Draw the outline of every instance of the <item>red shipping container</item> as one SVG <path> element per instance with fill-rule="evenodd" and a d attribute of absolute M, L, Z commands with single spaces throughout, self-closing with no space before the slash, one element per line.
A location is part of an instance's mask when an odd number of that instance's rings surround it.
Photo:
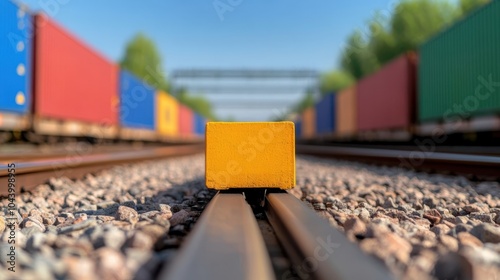
<path fill-rule="evenodd" d="M 193 128 L 194 121 L 194 117 L 193 113 L 189 108 L 184 105 L 179 105 L 179 119 L 178 117 L 179 123 L 179 127 L 178 125 L 179 130 L 179 134 L 185 136 L 192 135 L 194 132 L 194 126 Z"/>
<path fill-rule="evenodd" d="M 417 55 L 414 53 L 408 53 L 394 60 L 385 66 L 378 72 L 361 80 L 358 84 L 357 91 L 358 96 L 357 100 L 357 122 L 359 131 L 380 130 L 392 130 L 407 129 L 415 122 L 416 116 L 416 71 Z"/>
<path fill-rule="evenodd" d="M 118 123 L 118 67 L 87 46 L 71 34 L 43 15 L 37 15 L 35 20 L 36 26 L 35 45 L 35 59 L 36 63 L 35 78 L 35 113 L 37 117 L 59 119 L 70 121 L 79 121 L 89 123 L 113 125 Z"/>

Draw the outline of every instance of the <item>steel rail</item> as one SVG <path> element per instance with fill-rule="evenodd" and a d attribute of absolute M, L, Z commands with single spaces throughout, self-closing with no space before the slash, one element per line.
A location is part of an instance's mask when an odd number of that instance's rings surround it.
<path fill-rule="evenodd" d="M 275 231 L 278 238 L 294 265 L 294 272 L 302 279 L 378 279 L 382 280 L 393 279 L 392 275 L 382 264 L 377 262 L 371 257 L 363 253 L 359 247 L 351 242 L 341 233 L 334 229 L 326 222 L 299 200 L 287 193 L 271 193 L 266 196 L 266 214 L 270 223 Z M 289 279 L 293 275 L 291 270 L 287 275 L 277 276 L 281 279 Z"/>
<path fill-rule="evenodd" d="M 305 154 L 326 157 L 336 157 L 346 159 L 359 160 L 392 165 L 396 165 L 400 167 L 420 170 L 425 169 L 425 170 L 448 171 L 454 172 L 460 174 L 470 174 L 478 176 L 485 176 L 500 177 L 500 156 L 471 155 L 465 154 L 458 154 L 437 152 L 413 151 L 378 149 L 343 147 L 317 146 L 313 145 L 296 145 L 296 152 L 299 154 Z"/>
<path fill-rule="evenodd" d="M 158 279 L 180 280 L 187 279 L 206 279 L 210 280 L 229 279 L 260 279 L 264 280 L 275 279 L 269 256 L 266 250 L 262 236 L 253 213 L 250 207 L 242 194 L 219 194 L 214 197 L 205 210 L 178 255 L 171 264 L 162 270 Z"/>
<path fill-rule="evenodd" d="M 179 156 L 193 154 L 203 152 L 204 146 L 197 144 L 166 147 L 146 149 L 138 151 L 119 152 L 98 154 L 82 155 L 54 158 L 43 160 L 38 160 L 23 162 L 14 162 L 15 168 L 6 164 L 0 164 L 0 196 L 8 194 L 8 180 L 10 175 L 15 173 L 15 181 L 16 191 L 25 190 L 29 190 L 37 185 L 44 183 L 49 177 L 66 176 L 74 179 L 79 178 L 87 173 L 99 171 L 119 164 L 129 163 L 147 160 L 151 160 L 175 156 Z"/>

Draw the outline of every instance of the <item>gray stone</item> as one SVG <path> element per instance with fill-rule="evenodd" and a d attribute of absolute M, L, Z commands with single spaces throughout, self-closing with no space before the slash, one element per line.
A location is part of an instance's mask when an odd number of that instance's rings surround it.
<path fill-rule="evenodd" d="M 126 257 L 127 267 L 131 269 L 133 271 L 137 271 L 140 267 L 145 265 L 151 258 L 152 256 L 152 252 L 150 251 L 138 248 L 127 248 L 124 250 Z M 136 274 L 136 279 L 151 279 L 149 278 L 142 278 L 137 276 L 140 276 Z"/>
<path fill-rule="evenodd" d="M 83 230 L 90 227 L 96 226 L 97 224 L 95 220 L 87 220 L 80 223 L 64 227 L 59 229 L 59 233 L 61 234 L 65 234 L 70 233 L 76 231 Z"/>
<path fill-rule="evenodd" d="M 121 230 L 115 227 L 112 227 L 107 230 L 103 231 L 95 231 L 91 238 L 94 248 L 108 247 L 117 250 L 119 250 L 124 243 L 126 239 L 125 233 Z"/>
<path fill-rule="evenodd" d="M 103 247 L 96 251 L 97 261 L 97 272 L 98 278 L 103 279 L 125 279 L 129 274 L 129 272 L 125 265 L 125 259 L 123 255 L 119 252 L 110 248 Z"/>
<path fill-rule="evenodd" d="M 68 207 L 74 207 L 75 205 L 79 200 L 80 199 L 76 196 L 72 194 L 69 194 L 65 197 L 64 202 L 65 206 Z"/>
<path fill-rule="evenodd" d="M 56 219 L 55 215 L 51 213 L 44 212 L 40 214 L 42 218 L 43 224 L 48 225 L 53 225 L 55 223 Z"/>
<path fill-rule="evenodd" d="M 490 214 L 474 212 L 470 214 L 470 218 L 478 220 L 482 222 L 490 223 L 494 223 L 493 219 L 493 215 L 495 214 Z"/>
<path fill-rule="evenodd" d="M 118 208 L 119 204 L 114 201 L 103 201 L 105 202 L 101 202 L 96 205 L 98 209 L 105 209 L 113 206 L 117 206 L 115 207 Z"/>
<path fill-rule="evenodd" d="M 459 247 L 457 239 L 454 238 L 448 235 L 440 235 L 439 238 L 440 243 L 444 245 L 447 249 L 453 252 L 457 252 Z"/>
<path fill-rule="evenodd" d="M 131 200 L 127 200 L 129 201 L 126 201 L 120 204 L 123 206 L 127 206 L 126 207 L 132 208 L 132 209 L 137 211 L 137 207 L 135 202 Z"/>
<path fill-rule="evenodd" d="M 397 206 L 394 201 L 392 197 L 388 197 L 385 201 L 383 205 L 384 208 L 387 209 L 393 209 L 397 208 Z"/>
<path fill-rule="evenodd" d="M 129 207 L 123 206 L 119 206 L 117 212 L 115 216 L 116 220 L 120 221 L 124 221 L 132 223 L 134 223 L 138 222 L 139 218 L 139 216 L 137 212 L 133 209 Z"/>
<path fill-rule="evenodd" d="M 456 253 L 450 253 L 446 255 L 439 258 L 434 267 L 433 272 L 433 276 L 439 279 L 473 279 L 473 271 L 472 264 L 464 257 Z"/>
<path fill-rule="evenodd" d="M 494 226 L 490 224 L 481 224 L 476 226 L 469 232 L 476 237 L 484 243 L 500 243 L 500 228 Z"/>
<path fill-rule="evenodd" d="M 450 228 L 447 226 L 443 224 L 436 224 L 438 225 L 434 225 L 430 230 L 436 234 L 436 236 L 440 236 L 445 234 L 449 232 Z"/>
<path fill-rule="evenodd" d="M 137 231 L 133 233 L 133 235 L 126 241 L 126 246 L 132 248 L 136 248 L 140 249 L 147 250 L 151 249 L 153 247 L 154 243 L 151 237 L 144 233 L 140 231 Z"/>
<path fill-rule="evenodd" d="M 500 264 L 500 256 L 498 253 L 491 249 L 487 247 L 468 247 L 461 251 L 465 255 L 475 263 L 477 263 L 485 265 L 492 265 L 499 266 Z"/>
<path fill-rule="evenodd" d="M 98 210 L 98 206 L 93 204 L 88 204 L 90 205 L 85 205 L 78 207 L 78 211 L 81 211 L 94 212 Z"/>
<path fill-rule="evenodd" d="M 76 213 L 75 215 L 75 219 L 78 220 L 84 221 L 88 219 L 88 217 L 86 213 Z"/>
<path fill-rule="evenodd" d="M 21 233 L 28 239 L 33 235 L 36 233 L 42 233 L 42 231 L 37 227 L 29 227 L 21 229 L 20 233 Z M 16 240 L 18 237 L 19 236 L 16 236 Z M 15 242 L 18 243 L 17 241 Z M 16 244 L 18 245 L 20 244 Z"/>
<path fill-rule="evenodd" d="M 181 210 L 173 214 L 169 221 L 172 227 L 176 226 L 176 225 L 185 223 L 189 217 L 189 213 L 188 212 L 184 210 Z"/>
<path fill-rule="evenodd" d="M 62 217 L 66 219 L 73 219 L 75 218 L 73 214 L 74 213 L 64 212 L 62 213 L 61 214 L 60 212 L 59 217 Z"/>
<path fill-rule="evenodd" d="M 470 221 L 469 220 L 466 216 L 456 216 L 455 219 L 454 223 L 455 222 L 457 224 L 466 224 Z"/>
<path fill-rule="evenodd" d="M 34 251 L 38 250 L 44 244 L 45 240 L 45 234 L 38 232 L 40 233 L 35 233 L 27 240 L 26 245 L 26 250 L 33 252 Z"/>
<path fill-rule="evenodd" d="M 21 224 L 20 223 L 20 228 L 29 228 L 33 227 L 37 228 L 40 232 L 44 232 L 45 230 L 45 226 L 44 226 L 42 221 L 39 220 L 41 220 L 41 216 L 39 219 L 36 217 L 31 216 L 26 218 L 25 218 Z"/>
<path fill-rule="evenodd" d="M 489 209 L 486 207 L 480 207 L 483 205 L 475 204 L 470 204 L 463 207 L 463 208 L 467 213 L 480 212 L 484 212 Z"/>

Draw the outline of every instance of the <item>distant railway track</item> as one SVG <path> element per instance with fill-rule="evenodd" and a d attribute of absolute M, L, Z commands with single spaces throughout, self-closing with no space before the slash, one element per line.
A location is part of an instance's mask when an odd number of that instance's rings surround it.
<path fill-rule="evenodd" d="M 470 176 L 491 178 L 500 179 L 500 156 L 496 155 L 485 155 L 454 153 L 436 152 L 428 152 L 417 150 L 401 150 L 377 148 L 342 147 L 334 146 L 304 145 L 297 145 L 296 150 L 297 154 L 304 154 L 325 157 L 333 157 L 337 158 L 389 165 L 418 170 L 450 173 Z"/>
<path fill-rule="evenodd" d="M 98 144 L 94 145 L 87 142 L 76 142 L 72 143 L 64 143 L 40 145 L 24 144 L 4 144 L 0 149 L 0 163 L 13 162 L 30 161 L 42 159 L 47 159 L 69 157 L 73 157 L 83 155 L 110 153 L 128 151 L 137 151 L 146 148 L 154 148 L 161 147 L 161 144 L 151 145 L 145 145 L 144 143 L 136 144 Z"/>
<path fill-rule="evenodd" d="M 243 191 L 219 192 L 208 205 L 176 259 L 168 266 L 164 267 L 159 279 L 327 279 L 392 279 L 393 277 L 383 265 L 365 254 L 342 234 L 332 227 L 298 199 L 283 191 L 268 193 L 263 201 L 258 202 L 258 191 L 248 189 Z M 267 219 L 283 249 L 283 255 L 287 256 L 292 266 L 278 271 L 270 256 L 276 255 L 276 246 L 265 242 L 252 208 L 256 207 L 254 202 L 262 206 Z M 265 192 L 260 192 L 262 199 Z"/>
<path fill-rule="evenodd" d="M 96 154 L 82 155 L 78 155 L 67 157 L 52 157 L 48 156 L 44 159 L 34 159 L 27 161 L 14 161 L 15 167 L 15 176 L 16 186 L 18 191 L 28 191 L 40 184 L 44 183 L 51 177 L 65 176 L 73 179 L 78 178 L 86 174 L 99 171 L 120 164 L 124 164 L 147 160 L 152 160 L 170 157 L 187 155 L 204 152 L 204 145 L 194 144 L 156 148 L 150 148 L 134 151 L 125 151 Z M 0 196 L 7 195 L 8 188 L 9 168 L 8 163 L 2 161 L 0 164 Z"/>
<path fill-rule="evenodd" d="M 305 145 L 324 146 L 348 148 L 358 148 L 379 149 L 405 151 L 419 151 L 423 152 L 427 149 L 433 152 L 445 153 L 477 155 L 500 156 L 500 146 L 495 146 L 487 145 L 483 146 L 471 145 L 453 145 L 449 144 L 445 145 L 423 146 L 420 147 L 413 143 L 389 142 L 332 142 L 334 143 L 326 142 L 319 142 L 313 141 L 311 142 L 301 142 L 296 144 L 300 146 Z"/>

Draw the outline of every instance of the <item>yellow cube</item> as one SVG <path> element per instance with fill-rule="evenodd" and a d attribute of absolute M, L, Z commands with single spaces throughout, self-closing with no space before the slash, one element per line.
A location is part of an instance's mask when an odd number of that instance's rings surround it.
<path fill-rule="evenodd" d="M 290 189 L 295 186 L 295 130 L 293 122 L 209 122 L 206 126 L 206 184 L 208 188 L 220 190 L 234 188 L 271 188 Z"/>

